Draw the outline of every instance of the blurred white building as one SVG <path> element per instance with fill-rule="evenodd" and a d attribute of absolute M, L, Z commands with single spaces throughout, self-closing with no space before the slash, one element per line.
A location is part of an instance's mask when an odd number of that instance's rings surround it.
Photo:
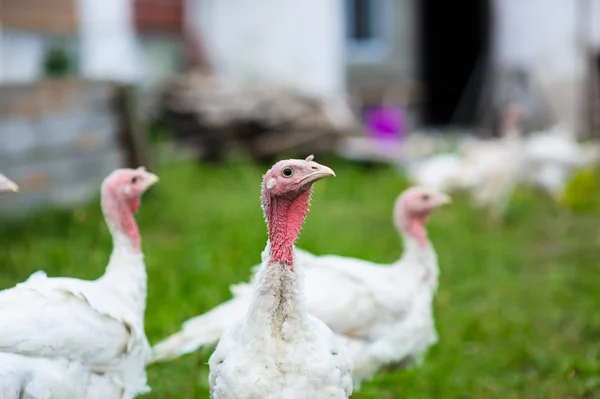
<path fill-rule="evenodd" d="M 494 59 L 497 67 L 504 69 L 522 69 L 530 72 L 532 77 L 541 89 L 555 114 L 555 118 L 574 130 L 581 126 L 584 96 L 582 90 L 586 84 L 585 78 L 588 72 L 588 62 L 587 55 L 595 56 L 598 61 L 596 74 L 600 73 L 600 0 L 573 1 L 569 0 L 496 0 L 494 9 L 496 24 L 492 45 Z M 588 50 L 593 54 L 585 54 Z"/>
<path fill-rule="evenodd" d="M 547 98 L 557 118 L 574 127 L 577 123 L 587 62 L 583 46 L 584 33 L 595 50 L 600 49 L 600 0 L 463 0 L 456 2 L 433 0 L 50 0 L 27 1 L 4 0 L 0 3 L 3 27 L 0 36 L 0 82 L 32 82 L 43 76 L 43 60 L 50 45 L 58 38 L 74 56 L 79 73 L 85 77 L 138 83 L 152 88 L 183 67 L 186 48 L 183 38 L 199 35 L 216 72 L 239 82 L 269 80 L 294 85 L 316 94 L 329 95 L 348 92 L 361 99 L 363 105 L 388 101 L 403 104 L 428 125 L 473 124 L 487 99 L 490 71 L 523 70 Z M 62 7 L 65 15 L 48 24 L 46 17 Z M 29 21 L 22 19 L 24 7 L 38 16 Z M 582 7 L 587 1 L 591 8 L 583 14 Z M 581 32 L 587 22 L 589 32 Z M 21 13 L 6 12 L 20 8 Z"/>
<path fill-rule="evenodd" d="M 344 91 L 344 0 L 202 0 L 197 2 L 195 12 L 198 29 L 205 43 L 214 66 L 223 75 L 239 81 L 274 81 L 300 86 L 308 91 L 325 95 L 337 94 Z"/>

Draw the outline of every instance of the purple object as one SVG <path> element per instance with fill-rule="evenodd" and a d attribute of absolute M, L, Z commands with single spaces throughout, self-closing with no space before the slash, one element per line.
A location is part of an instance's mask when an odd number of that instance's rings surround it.
<path fill-rule="evenodd" d="M 372 138 L 383 140 L 389 140 L 398 141 L 403 139 L 406 135 L 406 118 L 404 110 L 400 107 L 388 106 L 375 106 L 367 109 L 365 113 L 365 124 L 368 131 Z"/>

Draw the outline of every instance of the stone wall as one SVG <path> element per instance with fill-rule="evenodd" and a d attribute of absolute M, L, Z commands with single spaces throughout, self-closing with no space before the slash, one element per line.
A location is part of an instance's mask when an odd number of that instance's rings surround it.
<path fill-rule="evenodd" d="M 53 205 L 66 206 L 80 203 L 90 199 L 98 193 L 99 185 L 104 177 L 114 169 L 122 166 L 124 162 L 119 143 L 120 118 L 115 105 L 117 88 L 110 83 L 73 80 L 45 81 L 30 85 L 0 86 L 0 172 L 17 182 L 21 189 L 20 195 L 4 195 L 0 202 L 0 213 L 27 213 L 41 207 Z"/>

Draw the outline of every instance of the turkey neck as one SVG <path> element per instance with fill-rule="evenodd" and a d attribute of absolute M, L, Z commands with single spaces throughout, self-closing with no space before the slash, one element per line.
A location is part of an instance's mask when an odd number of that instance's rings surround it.
<path fill-rule="evenodd" d="M 429 214 L 419 215 L 410 215 L 402 214 L 398 221 L 397 226 L 401 234 L 404 245 L 404 249 L 401 259 L 396 263 L 404 265 L 415 265 L 423 269 L 426 273 L 426 277 L 429 281 L 430 278 L 437 279 L 439 273 L 437 263 L 437 256 L 433 247 L 428 238 L 426 227 L 425 227 Z"/>
<path fill-rule="evenodd" d="M 131 253 L 141 253 L 141 240 L 139 230 L 136 221 L 134 217 L 134 213 L 139 206 L 140 199 L 125 200 L 109 193 L 104 193 L 102 200 L 102 208 L 105 219 L 112 236 L 114 249 L 121 249 Z"/>
<path fill-rule="evenodd" d="M 145 310 L 147 283 L 147 276 L 141 248 L 141 238 L 134 214 L 139 206 L 140 198 L 127 200 L 108 194 L 102 197 L 102 209 L 113 240 L 113 250 L 104 275 L 101 280 L 108 283 L 112 289 L 124 299 L 130 302 L 137 314 L 143 314 Z"/>
<path fill-rule="evenodd" d="M 308 189 L 295 196 L 268 197 L 263 199 L 265 213 L 267 221 L 269 241 L 271 243 L 270 254 L 270 264 L 278 263 L 289 266 L 292 271 L 294 270 L 293 259 L 293 252 L 294 244 L 298 236 L 304 222 L 308 209 L 312 189 Z"/>
<path fill-rule="evenodd" d="M 287 331 L 291 332 L 301 330 L 306 321 L 306 316 L 303 308 L 304 304 L 298 281 L 297 266 L 294 262 L 294 245 L 302 226 L 307 213 L 311 192 L 310 188 L 294 196 L 263 197 L 263 206 L 268 226 L 268 233 L 269 239 L 263 255 L 263 265 L 257 275 L 257 281 L 254 299 L 248 315 L 252 324 L 259 328 L 270 328 L 271 336 L 285 340 Z"/>

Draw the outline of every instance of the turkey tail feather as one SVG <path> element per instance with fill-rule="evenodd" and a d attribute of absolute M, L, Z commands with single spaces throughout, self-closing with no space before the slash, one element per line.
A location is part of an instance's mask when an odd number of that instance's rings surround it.
<path fill-rule="evenodd" d="M 155 345 L 152 350 L 153 352 L 152 358 L 149 364 L 171 360 L 186 354 L 193 352 L 202 347 L 209 346 L 216 344 L 224 331 L 238 321 L 245 313 L 248 307 L 248 301 L 244 298 L 234 298 L 220 305 L 206 313 L 190 319 L 183 324 L 183 329 Z"/>

